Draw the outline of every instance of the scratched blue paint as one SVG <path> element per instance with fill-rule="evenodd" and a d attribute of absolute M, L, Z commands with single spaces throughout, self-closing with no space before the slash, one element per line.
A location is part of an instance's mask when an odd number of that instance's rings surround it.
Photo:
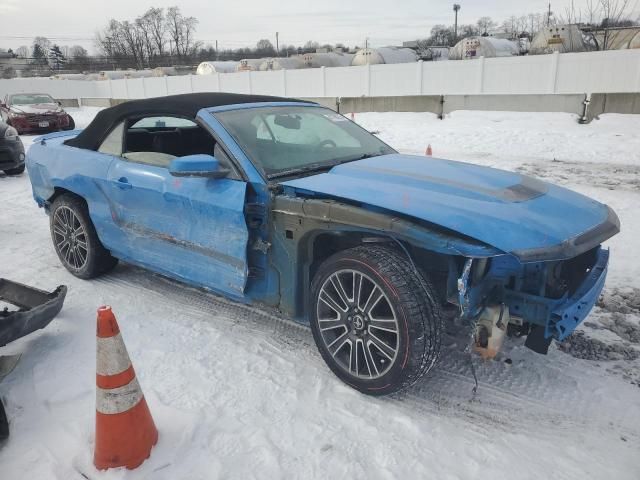
<path fill-rule="evenodd" d="M 200 110 L 198 120 L 233 155 L 241 170 L 242 180 L 172 176 L 167 169 L 130 162 L 118 157 L 62 145 L 65 139 L 79 132 L 59 132 L 39 137 L 26 156 L 35 201 L 45 207 L 57 188 L 66 189 L 84 198 L 101 241 L 116 257 L 192 284 L 205 287 L 242 301 L 293 305 L 299 278 L 289 272 L 299 272 L 295 257 L 272 258 L 266 245 L 273 241 L 283 246 L 288 240 L 275 238 L 269 222 L 272 193 L 266 179 L 212 113 L 261 106 L 316 106 L 312 104 L 276 102 L 272 103 L 234 105 Z M 518 252 L 533 250 L 550 252 L 545 262 L 563 258 L 554 247 L 592 230 L 613 215 L 605 205 L 568 190 L 508 172 L 458 162 L 405 155 L 387 155 L 340 165 L 325 173 L 283 182 L 284 196 L 312 198 L 334 198 L 370 211 L 387 212 L 409 221 L 410 227 L 402 230 L 403 241 L 449 255 L 473 257 L 493 256 L 492 267 L 482 282 L 463 291 L 470 311 L 477 311 L 489 287 L 503 287 L 513 275 L 525 282 L 534 277 L 524 262 L 518 259 Z M 512 291 L 503 299 L 510 307 L 526 309 L 526 320 L 546 327 L 545 335 L 563 339 L 587 316 L 603 287 L 608 263 L 608 251 L 597 249 L 598 262 L 571 298 L 551 299 Z M 255 245 L 249 245 L 250 237 L 245 217 L 247 205 L 265 206 L 265 224 L 253 233 Z M 249 267 L 264 273 L 249 283 Z M 349 225 L 331 225 L 333 231 L 349 231 Z M 597 244 L 612 235 L 610 231 L 595 238 Z"/>
<path fill-rule="evenodd" d="M 243 212 L 246 187 L 246 182 L 228 179 L 186 178 L 171 176 L 166 168 L 134 163 L 117 157 L 96 152 L 61 146 L 63 138 L 46 136 L 44 145 L 34 144 L 28 153 L 28 171 L 38 171 L 37 181 L 32 181 L 34 196 L 41 203 L 52 196 L 56 187 L 67 189 L 86 199 L 91 217 L 102 242 L 116 257 L 237 298 L 242 298 L 247 278 L 246 252 L 248 235 Z"/>

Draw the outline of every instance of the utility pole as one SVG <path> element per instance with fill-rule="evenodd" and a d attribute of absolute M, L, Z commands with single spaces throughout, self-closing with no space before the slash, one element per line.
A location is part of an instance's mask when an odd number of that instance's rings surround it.
<path fill-rule="evenodd" d="M 549 2 L 548 6 L 547 23 L 547 27 L 550 26 L 550 21 L 552 14 L 551 7 L 551 3 Z"/>
<path fill-rule="evenodd" d="M 454 11 L 456 15 L 456 19 L 454 24 L 453 25 L 453 43 L 457 42 L 458 40 L 458 13 L 460 10 L 460 4 L 454 2 L 453 7 L 453 11 Z"/>
<path fill-rule="evenodd" d="M 218 41 L 217 39 L 215 42 L 216 59 L 217 60 L 219 60 L 218 42 Z"/>
<path fill-rule="evenodd" d="M 279 57 L 279 32 L 276 32 L 276 56 Z"/>

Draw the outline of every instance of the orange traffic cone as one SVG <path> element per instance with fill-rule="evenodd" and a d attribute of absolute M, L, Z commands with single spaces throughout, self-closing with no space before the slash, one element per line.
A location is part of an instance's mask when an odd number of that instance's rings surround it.
<path fill-rule="evenodd" d="M 432 156 L 432 149 L 431 144 L 428 144 L 427 149 L 426 147 L 425 155 L 428 156 Z"/>
<path fill-rule="evenodd" d="M 151 450 L 158 440 L 158 433 L 131 363 L 116 320 L 110 307 L 103 306 L 98 309 L 97 324 L 97 358 L 96 381 L 97 386 L 96 405 L 96 426 L 94 464 L 100 470 L 124 466 L 130 469 L 136 468 L 148 458 Z"/>

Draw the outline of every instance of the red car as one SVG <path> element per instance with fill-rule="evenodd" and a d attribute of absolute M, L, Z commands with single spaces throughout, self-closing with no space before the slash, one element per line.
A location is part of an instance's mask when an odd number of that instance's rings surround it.
<path fill-rule="evenodd" d="M 50 95 L 46 94 L 17 93 L 7 95 L 2 103 L 0 103 L 0 117 L 8 124 L 12 126 L 21 134 L 26 133 L 47 132 L 61 130 L 72 130 L 76 127 L 73 119 L 69 114 L 65 112 L 60 103 L 54 100 Z"/>

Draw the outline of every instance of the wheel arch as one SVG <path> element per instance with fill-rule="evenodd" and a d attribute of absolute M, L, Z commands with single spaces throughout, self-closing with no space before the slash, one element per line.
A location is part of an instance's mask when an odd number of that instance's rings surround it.
<path fill-rule="evenodd" d="M 81 195 L 68 189 L 63 187 L 55 186 L 53 189 L 53 193 L 47 199 L 47 205 L 48 207 L 59 197 L 63 195 L 70 195 L 75 197 L 81 200 L 88 205 L 86 199 Z"/>
<path fill-rule="evenodd" d="M 53 186 L 53 192 L 47 199 L 44 204 L 45 209 L 49 214 L 53 202 L 58 198 L 64 195 L 70 196 L 79 200 L 85 205 L 91 222 L 96 231 L 99 241 L 105 244 L 105 240 L 101 234 L 102 230 L 99 223 L 100 218 L 99 209 L 97 214 L 95 202 L 91 202 L 83 195 L 66 187 L 58 186 Z"/>
<path fill-rule="evenodd" d="M 336 252 L 368 242 L 386 242 L 389 248 L 396 249 L 403 255 L 410 255 L 410 259 L 423 274 L 427 272 L 441 297 L 445 299 L 450 270 L 455 263 L 450 260 L 460 260 L 466 257 L 490 257 L 502 253 L 488 245 L 447 232 L 385 212 L 373 211 L 362 206 L 352 205 L 324 199 L 311 199 L 282 196 L 275 199 L 273 211 L 275 235 L 274 239 L 275 255 L 274 260 L 280 272 L 281 291 L 280 302 L 281 309 L 295 318 L 308 322 L 309 287 L 319 265 Z"/>
<path fill-rule="evenodd" d="M 399 253 L 403 256 L 408 255 L 422 274 L 429 274 L 439 294 L 444 298 L 446 294 L 446 285 L 451 256 L 424 248 L 418 247 L 384 232 L 368 229 L 344 228 L 338 230 L 316 229 L 308 232 L 299 239 L 295 252 L 291 252 L 295 258 L 293 265 L 297 265 L 290 283 L 295 286 L 290 308 L 294 317 L 308 321 L 310 304 L 310 287 L 314 277 L 321 265 L 334 254 L 365 244 L 382 245 Z M 286 305 L 288 299 L 282 298 Z"/>

